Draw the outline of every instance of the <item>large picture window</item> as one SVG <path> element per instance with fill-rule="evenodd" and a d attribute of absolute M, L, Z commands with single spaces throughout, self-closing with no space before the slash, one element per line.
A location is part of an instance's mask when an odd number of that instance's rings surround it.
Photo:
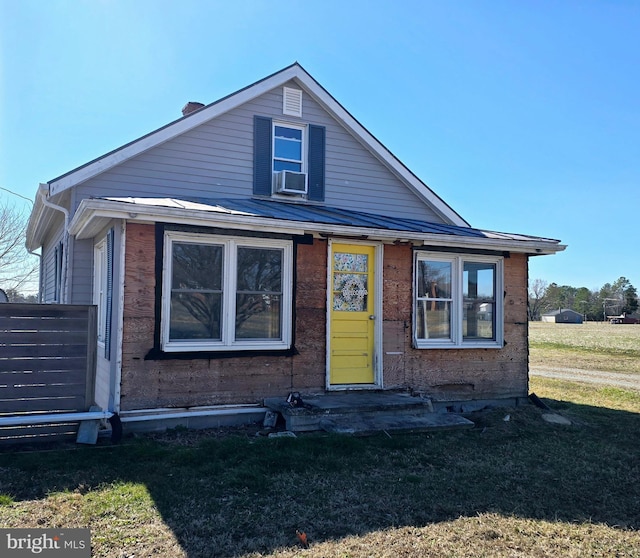
<path fill-rule="evenodd" d="M 415 264 L 414 343 L 417 348 L 501 347 L 503 340 L 503 320 L 502 297 L 497 295 L 502 292 L 502 258 L 485 256 L 446 255 L 417 251 Z"/>
<path fill-rule="evenodd" d="M 291 345 L 292 241 L 206 235 L 167 231 L 165 237 L 163 292 L 162 341 L 164 351 L 192 351 L 286 349 Z"/>

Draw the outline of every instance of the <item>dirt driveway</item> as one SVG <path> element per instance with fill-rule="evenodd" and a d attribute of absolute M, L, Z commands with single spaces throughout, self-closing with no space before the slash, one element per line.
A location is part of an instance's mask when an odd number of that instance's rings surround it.
<path fill-rule="evenodd" d="M 615 387 L 640 390 L 640 376 L 633 374 L 625 374 L 609 372 L 569 368 L 562 368 L 538 366 L 533 366 L 530 370 L 530 375 L 551 378 L 613 386 Z"/>

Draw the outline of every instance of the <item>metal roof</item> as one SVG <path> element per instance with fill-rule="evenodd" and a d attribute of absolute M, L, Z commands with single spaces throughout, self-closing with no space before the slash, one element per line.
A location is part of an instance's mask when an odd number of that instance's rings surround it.
<path fill-rule="evenodd" d="M 563 308 L 556 310 L 552 311 L 542 314 L 542 316 L 557 316 L 561 314 L 566 312 L 570 312 L 574 314 L 582 316 L 580 313 L 572 309 L 564 308 Z"/>
<path fill-rule="evenodd" d="M 258 199 L 219 199 L 197 198 L 180 199 L 172 198 L 110 198 L 104 198 L 110 201 L 131 203 L 141 206 L 151 206 L 210 212 L 306 223 L 320 223 L 330 225 L 397 231 L 409 233 L 436 234 L 483 239 L 517 241 L 531 241 L 559 243 L 557 240 L 518 234 L 504 233 L 430 222 L 407 218 L 387 216 L 340 208 L 317 205 Z"/>

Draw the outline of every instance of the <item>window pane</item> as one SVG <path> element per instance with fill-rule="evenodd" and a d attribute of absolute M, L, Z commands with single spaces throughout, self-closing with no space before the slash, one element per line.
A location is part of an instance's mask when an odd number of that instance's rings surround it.
<path fill-rule="evenodd" d="M 286 161 L 274 160 L 273 170 L 275 171 L 288 170 L 296 172 L 302 172 L 302 167 L 301 163 L 297 163 L 291 162 Z"/>
<path fill-rule="evenodd" d="M 418 298 L 451 299 L 451 289 L 452 267 L 451 262 L 447 262 L 418 260 Z"/>
<path fill-rule="evenodd" d="M 274 134 L 276 138 L 287 138 L 296 140 L 301 141 L 302 139 L 302 129 L 291 128 L 282 126 L 275 126 L 275 132 Z"/>
<path fill-rule="evenodd" d="M 221 293 L 178 292 L 172 292 L 171 297 L 170 326 L 170 332 L 169 336 L 171 340 L 192 340 L 200 339 L 221 340 L 221 320 L 222 298 Z"/>
<path fill-rule="evenodd" d="M 463 293 L 464 297 L 463 310 L 463 339 L 495 339 L 495 285 L 496 265 L 488 263 L 464 262 L 463 275 Z"/>
<path fill-rule="evenodd" d="M 453 266 L 452 262 L 432 260 L 418 260 L 418 272 L 417 283 L 418 299 L 416 307 L 416 338 L 423 339 L 452 340 L 452 314 L 451 310 L 452 300 L 452 288 Z"/>
<path fill-rule="evenodd" d="M 364 254 L 356 254 L 335 252 L 334 257 L 334 270 L 343 272 L 347 271 L 356 272 L 364 272 L 368 271 L 368 255 Z"/>
<path fill-rule="evenodd" d="M 485 302 L 479 305 L 473 304 L 465 301 L 463 316 L 463 335 L 464 339 L 494 339 L 494 304 Z"/>
<path fill-rule="evenodd" d="M 417 329 L 417 339 L 451 339 L 451 319 L 450 302 L 440 301 L 442 302 L 421 300 L 417 305 L 416 325 Z"/>
<path fill-rule="evenodd" d="M 237 266 L 237 288 L 238 292 L 244 291 L 259 292 L 281 292 L 282 264 L 283 252 L 279 249 L 272 249 L 250 248 L 239 247 L 237 254 L 238 261 Z"/>
<path fill-rule="evenodd" d="M 221 340 L 222 284 L 223 246 L 186 243 L 173 243 L 172 260 L 172 275 L 169 335 L 170 340 L 197 340 L 202 339 Z"/>
<path fill-rule="evenodd" d="M 495 264 L 470 262 L 464 262 L 464 296 L 472 298 L 484 298 L 493 299 L 495 287 Z"/>
<path fill-rule="evenodd" d="M 174 243 L 172 260 L 172 289 L 217 290 L 222 290 L 222 276 L 223 254 L 222 246 L 212 245 L 204 245 L 181 243 Z"/>
<path fill-rule="evenodd" d="M 274 152 L 274 156 L 277 158 L 298 160 L 299 162 L 302 158 L 302 146 L 301 142 L 277 138 L 275 141 Z"/>
<path fill-rule="evenodd" d="M 281 315 L 282 271 L 283 251 L 279 249 L 268 249 L 239 247 L 237 253 L 237 284 L 236 307 L 236 339 L 279 339 L 281 335 Z"/>
<path fill-rule="evenodd" d="M 236 339 L 281 339 L 281 296 L 268 294 L 242 294 L 238 293 L 236 297 L 236 329 L 235 333 Z"/>

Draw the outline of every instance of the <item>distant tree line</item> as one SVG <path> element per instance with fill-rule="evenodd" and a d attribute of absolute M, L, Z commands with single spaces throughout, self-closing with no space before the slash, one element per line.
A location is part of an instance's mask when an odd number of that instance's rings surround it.
<path fill-rule="evenodd" d="M 529 286 L 529 319 L 533 321 L 541 319 L 541 315 L 561 308 L 573 310 L 581 314 L 589 321 L 605 321 L 608 316 L 616 316 L 633 314 L 639 307 L 637 290 L 626 277 L 621 277 L 613 283 L 607 283 L 598 289 L 592 290 L 585 287 L 576 287 L 554 283 L 548 284 L 545 280 L 535 279 Z"/>
<path fill-rule="evenodd" d="M 14 303 L 38 303 L 38 296 L 35 294 L 25 294 L 20 292 L 14 288 L 10 288 L 5 290 L 4 291 L 9 302 Z"/>

